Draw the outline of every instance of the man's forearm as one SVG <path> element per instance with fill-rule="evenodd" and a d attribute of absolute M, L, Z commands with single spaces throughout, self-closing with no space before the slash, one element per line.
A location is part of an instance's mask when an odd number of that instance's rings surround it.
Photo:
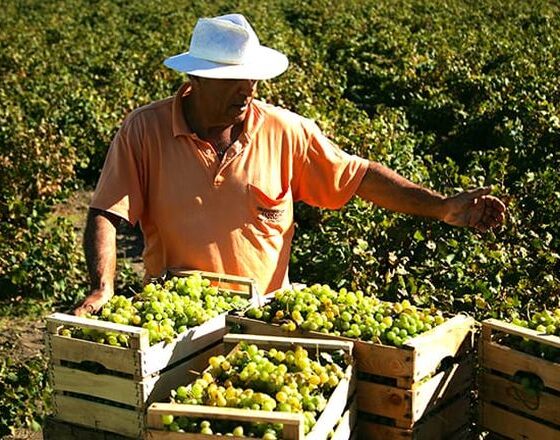
<path fill-rule="evenodd" d="M 445 212 L 445 202 L 446 198 L 440 194 L 423 187 L 412 182 L 380 164 L 375 162 L 370 162 L 370 166 L 359 187 L 356 193 L 360 197 L 373 203 L 381 207 L 394 211 L 414 215 L 443 219 Z"/>
<path fill-rule="evenodd" d="M 84 248 L 88 270 L 90 277 L 92 291 L 99 290 L 113 290 L 116 262 L 116 229 L 120 220 L 117 216 L 100 210 L 90 209 L 88 213 L 86 228 L 84 236 Z"/>

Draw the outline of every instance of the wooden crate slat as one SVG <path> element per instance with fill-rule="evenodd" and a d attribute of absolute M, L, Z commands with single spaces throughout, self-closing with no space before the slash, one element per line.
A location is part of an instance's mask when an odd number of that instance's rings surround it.
<path fill-rule="evenodd" d="M 145 395 L 144 400 L 149 403 L 168 399 L 170 390 L 178 387 L 179 385 L 193 382 L 208 365 L 209 358 L 216 355 L 225 354 L 225 349 L 224 344 L 218 344 L 188 360 L 175 367 L 156 376 L 148 378 L 143 381 Z"/>
<path fill-rule="evenodd" d="M 157 372 L 176 362 L 181 360 L 190 354 L 194 353 L 206 347 L 219 340 L 226 334 L 227 330 L 225 323 L 225 312 L 196 327 L 191 328 L 176 337 L 172 343 L 167 343 L 161 342 L 150 347 L 141 353 L 141 376 L 146 376 Z"/>
<path fill-rule="evenodd" d="M 231 291 L 232 294 L 236 294 L 250 298 L 254 298 L 257 294 L 256 281 L 252 278 L 206 271 L 200 270 L 193 270 L 173 269 L 174 268 L 168 270 L 172 276 L 184 277 L 195 274 L 200 274 L 201 277 L 216 282 L 219 286 Z M 231 285 L 236 286 L 231 289 L 226 286 Z M 237 287 L 241 287 L 246 290 L 238 290 Z"/>
<path fill-rule="evenodd" d="M 483 322 L 483 327 L 513 335 L 519 336 L 545 344 L 553 347 L 560 348 L 560 337 L 553 335 L 544 334 L 535 330 L 523 327 L 510 323 L 491 318 Z"/>
<path fill-rule="evenodd" d="M 235 326 L 240 326 L 243 333 L 246 334 L 291 337 L 308 337 L 312 334 L 320 339 L 332 339 L 332 337 L 325 334 L 314 332 L 306 332 L 296 329 L 296 331 L 290 332 L 282 330 L 280 326 L 275 324 L 271 324 L 254 319 L 233 315 L 229 315 L 226 319 L 228 326 Z"/>
<path fill-rule="evenodd" d="M 465 358 L 454 364 L 448 369 L 437 374 L 426 382 L 421 384 L 412 391 L 412 420 L 415 422 L 425 415 L 433 411 L 460 393 L 464 393 L 471 389 L 473 383 L 474 367 L 474 362 L 472 358 Z"/>
<path fill-rule="evenodd" d="M 414 348 L 414 370 L 413 381 L 419 380 L 435 371 L 442 360 L 447 357 L 456 357 L 462 347 L 464 346 L 465 340 L 470 334 L 470 343 L 471 349 L 473 344 L 472 338 L 475 321 L 472 317 L 461 315 L 457 315 L 427 332 L 421 334 L 405 343 L 405 345 Z"/>
<path fill-rule="evenodd" d="M 113 432 L 125 436 L 137 438 L 141 436 L 142 426 L 141 416 L 137 411 L 112 406 L 101 403 L 81 399 L 56 393 L 54 396 L 55 418 L 68 422 L 106 431 Z"/>
<path fill-rule="evenodd" d="M 149 427 L 160 428 L 165 428 L 161 420 L 161 416 L 168 414 L 179 417 L 179 416 L 198 418 L 205 418 L 221 420 L 237 420 L 247 422 L 266 422 L 296 425 L 303 421 L 303 415 L 293 413 L 269 411 L 253 411 L 236 408 L 222 407 L 217 407 L 197 405 L 166 403 L 153 403 L 150 407 L 147 421 Z"/>
<path fill-rule="evenodd" d="M 141 406 L 143 402 L 139 401 L 141 393 L 140 388 L 141 384 L 130 379 L 106 374 L 97 374 L 73 368 L 69 368 L 58 365 L 52 365 L 53 380 L 52 384 L 55 391 L 67 391 L 105 399 L 137 407 Z"/>
<path fill-rule="evenodd" d="M 64 360 L 79 363 L 85 361 L 96 362 L 102 365 L 107 369 L 130 374 L 135 374 L 139 371 L 140 353 L 138 350 L 112 346 L 83 340 L 54 335 L 48 335 L 51 354 L 53 360 Z"/>
<path fill-rule="evenodd" d="M 487 429 L 515 440 L 558 440 L 560 437 L 560 430 L 548 426 L 517 414 L 508 411 L 484 401 L 481 405 L 481 425 Z"/>
<path fill-rule="evenodd" d="M 490 341 L 482 340 L 481 347 L 481 364 L 484 368 L 496 370 L 510 376 L 514 376 L 519 371 L 529 372 L 538 376 L 546 386 L 560 392 L 560 364 L 549 361 L 530 355 L 509 347 Z"/>
<path fill-rule="evenodd" d="M 449 403 L 434 414 L 429 415 L 412 428 L 402 428 L 385 425 L 381 423 L 370 421 L 359 415 L 358 420 L 358 438 L 365 440 L 431 440 L 457 438 L 453 435 L 468 423 L 468 419 L 470 403 L 468 396 L 465 395 Z"/>
<path fill-rule="evenodd" d="M 333 350 L 342 349 L 348 351 L 350 354 L 352 351 L 353 343 L 349 341 L 317 339 L 307 338 L 296 338 L 281 336 L 264 336 L 256 334 L 239 334 L 229 333 L 224 336 L 223 340 L 225 344 L 230 344 L 234 345 L 244 341 L 251 344 L 257 344 L 260 348 L 264 348 L 272 346 L 286 348 L 297 345 L 307 348 L 313 348 L 318 347 L 325 350 Z"/>
<path fill-rule="evenodd" d="M 110 433 L 92 428 L 70 423 L 64 421 L 58 420 L 51 416 L 47 416 L 43 425 L 42 434 L 43 440 L 118 440 L 133 440 L 138 437 L 129 437 L 120 435 L 116 433 Z"/>
<path fill-rule="evenodd" d="M 357 402 L 356 398 L 353 398 L 347 408 L 337 425 L 332 437 L 331 436 L 330 440 L 349 440 L 355 430 L 357 422 Z"/>
<path fill-rule="evenodd" d="M 61 326 L 70 326 L 80 328 L 88 328 L 103 331 L 108 331 L 122 334 L 132 337 L 139 337 L 143 334 L 146 334 L 147 330 L 139 327 L 114 323 L 113 322 L 87 318 L 63 313 L 54 313 L 46 318 L 49 325 L 47 328 L 51 333 L 57 333 L 51 329 L 57 329 Z"/>
<path fill-rule="evenodd" d="M 412 376 L 414 367 L 413 362 L 413 352 L 409 349 L 377 344 L 361 341 L 356 341 L 354 350 L 358 371 L 402 380 L 412 384 Z"/>
<path fill-rule="evenodd" d="M 542 392 L 537 396 L 528 396 L 525 392 L 522 385 L 514 382 L 510 379 L 498 376 L 487 372 L 483 372 L 480 377 L 480 398 L 486 401 L 499 403 L 533 416 L 556 424 L 560 427 L 560 397 L 546 392 Z"/>
<path fill-rule="evenodd" d="M 358 405 L 359 411 L 397 419 L 412 419 L 412 392 L 392 386 L 365 381 L 359 381 L 357 387 Z"/>

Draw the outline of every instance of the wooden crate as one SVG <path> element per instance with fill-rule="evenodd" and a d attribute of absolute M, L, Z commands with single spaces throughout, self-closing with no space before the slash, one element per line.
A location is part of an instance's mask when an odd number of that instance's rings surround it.
<path fill-rule="evenodd" d="M 209 419 L 236 420 L 243 422 L 260 422 L 279 423 L 283 424 L 283 430 L 282 439 L 287 440 L 326 440 L 330 432 L 339 426 L 338 439 L 342 440 L 344 435 L 355 422 L 355 412 L 348 411 L 347 421 L 340 424 L 344 419 L 345 412 L 350 409 L 347 405 L 355 390 L 354 367 L 351 363 L 346 370 L 346 377 L 340 381 L 330 397 L 326 407 L 321 414 L 311 432 L 304 436 L 304 421 L 303 414 L 269 411 L 254 411 L 243 409 L 167 403 L 154 403 L 148 409 L 147 425 L 148 424 L 147 438 L 153 440 L 208 440 L 208 435 L 193 433 L 178 433 L 165 431 L 161 419 L 161 415 L 170 414 L 175 416 L 202 417 Z M 241 341 L 255 344 L 260 348 L 276 348 L 289 349 L 297 345 L 301 346 L 309 350 L 316 350 L 329 351 L 342 349 L 350 354 L 352 350 L 352 342 L 318 339 L 306 339 L 262 336 L 258 335 L 240 335 L 228 334 L 223 338 L 227 353 Z M 227 437 L 235 439 L 238 437 Z"/>
<path fill-rule="evenodd" d="M 401 348 L 308 331 L 285 332 L 279 325 L 267 323 L 253 319 L 232 315 L 227 318 L 228 325 L 244 333 L 334 339 L 354 341 L 354 356 L 356 360 L 358 372 L 357 398 L 358 411 L 392 419 L 399 428 L 410 428 L 425 415 L 435 410 L 442 404 L 472 387 L 473 371 L 472 353 L 474 329 L 474 319 L 459 314 L 438 326 L 407 341 Z M 439 372 L 438 368 L 444 359 L 450 366 Z"/>
<path fill-rule="evenodd" d="M 482 427 L 498 434 L 514 439 L 534 439 L 545 440 L 560 439 L 560 364 L 528 354 L 504 344 L 500 339 L 507 335 L 515 335 L 560 349 L 560 337 L 542 334 L 536 331 L 493 319 L 482 322 L 482 334 L 479 351 L 482 370 L 479 377 L 480 413 L 480 423 Z M 541 378 L 545 389 L 537 395 L 529 395 L 520 384 L 513 379 L 518 372 L 530 373 Z"/>
<path fill-rule="evenodd" d="M 57 419 L 71 423 L 137 438 L 142 437 L 145 424 L 145 414 L 147 406 L 154 401 L 165 399 L 173 388 L 193 371 L 198 371 L 206 366 L 207 359 L 222 349 L 218 345 L 227 331 L 224 313 L 199 326 L 191 328 L 179 335 L 170 343 L 161 342 L 150 346 L 147 329 L 69 315 L 56 313 L 47 318 L 46 346 L 49 357 L 49 379 L 54 391 L 54 412 Z M 59 331 L 65 327 L 86 328 L 123 334 L 129 336 L 130 348 L 117 347 L 79 339 L 60 336 Z M 239 285 L 244 281 L 238 277 L 232 280 L 223 275 L 201 272 L 202 277 L 213 279 L 220 276 L 220 281 L 232 281 Z M 246 292 L 234 291 L 251 299 L 255 296 L 252 280 L 245 279 Z M 83 363 L 92 363 L 101 367 L 97 373 Z M 184 272 L 187 276 L 193 272 Z"/>
<path fill-rule="evenodd" d="M 466 393 L 455 397 L 439 407 L 410 428 L 401 428 L 393 425 L 386 420 L 376 420 L 368 414 L 359 414 L 358 421 L 358 439 L 363 440 L 441 440 L 445 439 L 462 440 L 473 438 L 472 427 L 464 415 L 470 413 L 470 396 Z"/>
<path fill-rule="evenodd" d="M 127 437 L 118 434 L 86 427 L 58 420 L 51 416 L 45 418 L 42 431 L 42 440 L 74 440 L 78 439 L 83 440 L 134 440 L 134 437 Z"/>

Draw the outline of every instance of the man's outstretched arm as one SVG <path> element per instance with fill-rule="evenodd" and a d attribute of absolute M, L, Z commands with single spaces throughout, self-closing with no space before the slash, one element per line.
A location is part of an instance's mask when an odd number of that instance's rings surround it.
<path fill-rule="evenodd" d="M 412 182 L 386 167 L 376 162 L 370 162 L 369 167 L 356 193 L 360 197 L 382 207 L 393 211 L 438 219 L 455 226 L 466 226 L 473 227 L 483 232 L 497 226 L 503 222 L 505 217 L 505 205 L 496 197 L 489 195 L 491 188 L 481 188 L 460 193 L 450 197 L 446 197 L 436 192 L 423 187 Z"/>
<path fill-rule="evenodd" d="M 105 211 L 90 208 L 87 219 L 86 227 L 84 235 L 84 248 L 91 285 L 91 289 L 90 293 L 80 305 L 74 310 L 74 314 L 81 315 L 99 310 L 114 294 L 114 282 L 116 262 L 116 229 L 122 218 Z"/>

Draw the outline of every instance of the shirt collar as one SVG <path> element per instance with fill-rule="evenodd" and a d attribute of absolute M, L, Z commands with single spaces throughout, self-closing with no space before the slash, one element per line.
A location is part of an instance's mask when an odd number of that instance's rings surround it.
<path fill-rule="evenodd" d="M 191 90 L 191 86 L 189 82 L 185 82 L 180 88 L 174 98 L 172 106 L 172 124 L 173 136 L 176 137 L 183 135 L 191 136 L 195 134 L 194 133 L 184 118 L 182 106 L 183 104 L 183 98 L 189 94 Z"/>
<path fill-rule="evenodd" d="M 177 137 L 182 135 L 191 137 L 196 135 L 188 124 L 184 117 L 182 108 L 183 102 L 183 98 L 189 94 L 191 90 L 191 86 L 189 82 L 185 82 L 180 88 L 174 98 L 172 106 L 172 124 L 173 136 Z M 242 144 L 249 142 L 253 137 L 255 133 L 263 122 L 263 114 L 253 100 L 248 109 L 247 117 L 244 122 L 244 128 L 239 138 Z"/>

